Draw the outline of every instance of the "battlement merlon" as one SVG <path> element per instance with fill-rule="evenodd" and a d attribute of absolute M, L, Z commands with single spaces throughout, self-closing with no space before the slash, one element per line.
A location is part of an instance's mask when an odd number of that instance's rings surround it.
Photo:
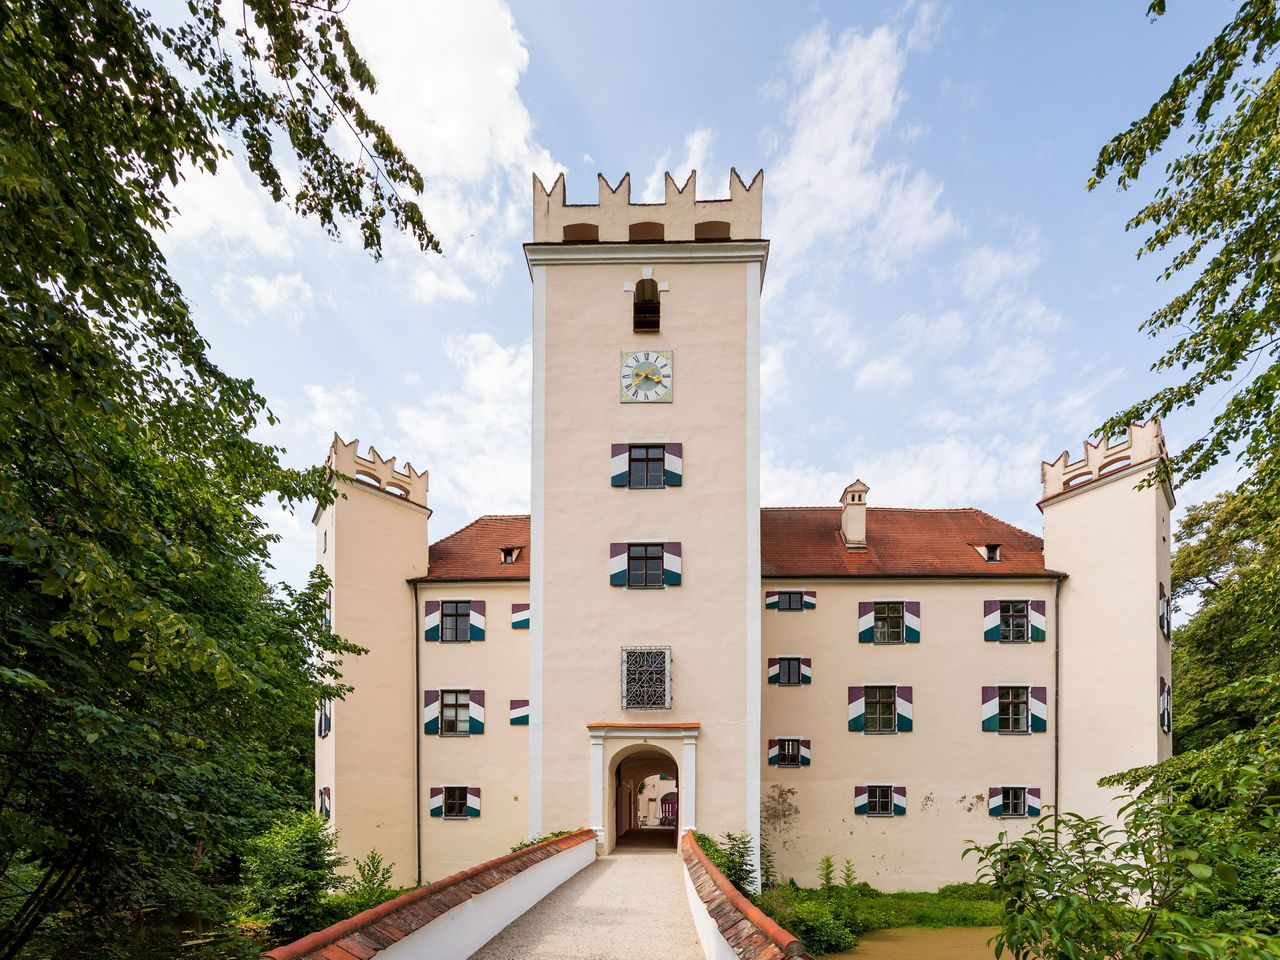
<path fill-rule="evenodd" d="M 1167 451 L 1162 430 L 1158 419 L 1154 417 L 1144 423 L 1130 425 L 1122 439 L 1103 438 L 1097 443 L 1085 441 L 1083 458 L 1072 461 L 1067 450 L 1054 460 L 1042 462 L 1043 501 L 1062 493 L 1081 487 L 1095 480 L 1118 473 L 1139 465 L 1167 459 Z"/>
<path fill-rule="evenodd" d="M 358 450 L 359 441 L 344 442 L 336 432 L 326 459 L 326 465 L 332 470 L 376 487 L 381 490 L 403 498 L 422 507 L 427 507 L 428 484 L 428 471 L 417 471 L 410 463 L 405 462 L 403 470 L 396 468 L 396 457 L 383 458 L 374 447 L 370 446 L 368 456 L 362 456 Z"/>
<path fill-rule="evenodd" d="M 684 186 L 679 188 L 669 172 L 665 174 L 666 201 L 657 204 L 631 203 L 630 174 L 625 174 L 616 187 L 610 187 L 603 175 L 598 175 L 599 197 L 598 204 L 566 204 L 564 174 L 560 174 L 548 190 L 534 173 L 533 177 L 533 243 L 586 242 L 621 242 L 647 240 L 681 241 L 761 239 L 762 224 L 763 170 L 759 171 L 748 186 L 733 168 L 729 177 L 729 199 L 703 200 L 696 199 L 696 171 L 691 172 Z"/>

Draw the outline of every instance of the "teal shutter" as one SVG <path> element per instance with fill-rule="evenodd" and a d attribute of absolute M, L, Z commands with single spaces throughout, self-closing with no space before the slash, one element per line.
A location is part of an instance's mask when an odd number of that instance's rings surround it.
<path fill-rule="evenodd" d="M 767 742 L 767 761 L 768 765 L 777 765 L 779 760 L 778 739 L 769 739 Z"/>
<path fill-rule="evenodd" d="M 1042 642 L 1046 640 L 1047 632 L 1046 610 L 1047 605 L 1045 600 L 1030 600 L 1028 608 L 1029 639 L 1033 642 Z"/>
<path fill-rule="evenodd" d="M 983 641 L 994 642 L 1000 641 L 1001 631 L 1000 600 L 984 600 Z"/>
<path fill-rule="evenodd" d="M 664 485 L 669 486 L 682 486 L 683 465 L 682 448 L 682 443 L 666 443 L 664 447 Z"/>
<path fill-rule="evenodd" d="M 429 816 L 438 818 L 443 816 L 443 799 L 444 791 L 442 787 L 433 787 L 429 787 Z"/>
<path fill-rule="evenodd" d="M 611 586 L 620 587 L 626 587 L 628 577 L 628 543 L 611 543 L 609 558 L 609 582 Z"/>
<path fill-rule="evenodd" d="M 905 815 L 907 811 L 906 800 L 907 792 L 905 786 L 892 786 L 892 804 L 894 816 L 901 816 Z"/>
<path fill-rule="evenodd" d="M 765 609 L 779 609 L 779 591 L 765 591 Z"/>
<path fill-rule="evenodd" d="M 1029 689 L 1030 729 L 1032 733 L 1042 733 L 1047 732 L 1047 687 L 1034 686 Z"/>
<path fill-rule="evenodd" d="M 801 684 L 811 684 L 812 680 L 812 658 L 803 657 L 800 662 L 800 680 Z"/>
<path fill-rule="evenodd" d="M 858 602 L 858 643 L 873 643 L 875 636 L 875 627 L 874 602 Z"/>
<path fill-rule="evenodd" d="M 868 801 L 868 788 L 864 785 L 860 785 L 854 787 L 854 811 L 855 815 L 867 815 L 869 806 Z"/>
<path fill-rule="evenodd" d="M 768 658 L 767 663 L 767 684 L 775 684 L 779 683 L 780 675 L 779 658 Z"/>
<path fill-rule="evenodd" d="M 439 706 L 440 694 L 438 690 L 425 690 L 423 694 L 424 709 L 423 722 L 423 734 L 434 735 L 439 735 Z"/>
<path fill-rule="evenodd" d="M 441 605 L 439 601 L 427 600 L 424 605 L 424 641 L 440 641 L 440 609 Z"/>
<path fill-rule="evenodd" d="M 904 643 L 919 643 L 921 634 L 920 627 L 920 601 L 905 601 L 904 606 Z"/>
<path fill-rule="evenodd" d="M 911 732 L 913 728 L 913 695 L 911 686 L 896 686 L 896 728 L 898 732 Z"/>
<path fill-rule="evenodd" d="M 530 629 L 530 604 L 526 603 L 513 603 L 511 606 L 511 628 L 514 630 L 526 630 Z"/>
<path fill-rule="evenodd" d="M 848 691 L 848 731 L 853 732 L 861 732 L 865 730 L 865 688 L 861 686 L 849 686 Z"/>
<path fill-rule="evenodd" d="M 469 817 L 479 817 L 481 813 L 480 801 L 481 795 L 481 791 L 479 787 L 473 787 L 467 786 L 466 815 Z"/>
<path fill-rule="evenodd" d="M 800 753 L 800 766 L 811 766 L 811 741 L 807 739 L 802 739 L 799 741 Z"/>
<path fill-rule="evenodd" d="M 681 584 L 682 576 L 682 546 L 680 542 L 665 542 L 663 546 L 663 580 L 664 586 L 677 586 Z"/>
<path fill-rule="evenodd" d="M 473 641 L 481 641 L 485 640 L 486 624 L 486 601 L 480 600 L 471 600 L 469 604 L 470 619 L 469 626 L 469 639 Z"/>
<path fill-rule="evenodd" d="M 992 686 L 982 686 L 981 691 L 982 700 L 981 717 L 981 729 L 985 732 L 999 732 L 999 694 L 998 687 Z"/>
<path fill-rule="evenodd" d="M 485 730 L 485 695 L 483 690 L 471 689 L 469 693 L 469 733 L 474 734 L 483 734 Z"/>
<path fill-rule="evenodd" d="M 1037 787 L 1028 787 L 1026 790 L 1026 809 L 1028 817 L 1039 817 L 1041 814 L 1041 790 Z"/>
<path fill-rule="evenodd" d="M 997 817 L 1003 816 L 1004 812 L 1003 799 L 1003 786 L 990 786 L 988 789 L 988 811 L 990 816 Z"/>
<path fill-rule="evenodd" d="M 611 444 L 610 453 L 610 481 L 612 487 L 627 487 L 629 483 L 629 444 Z"/>

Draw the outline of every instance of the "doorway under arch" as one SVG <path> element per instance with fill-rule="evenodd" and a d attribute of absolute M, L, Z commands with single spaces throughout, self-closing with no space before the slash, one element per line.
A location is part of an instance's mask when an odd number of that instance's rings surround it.
<path fill-rule="evenodd" d="M 651 743 L 643 743 L 624 748 L 613 757 L 610 773 L 611 795 L 608 809 L 613 811 L 613 846 L 619 848 L 676 849 L 678 844 L 679 808 L 679 766 L 675 757 L 661 746 Z"/>

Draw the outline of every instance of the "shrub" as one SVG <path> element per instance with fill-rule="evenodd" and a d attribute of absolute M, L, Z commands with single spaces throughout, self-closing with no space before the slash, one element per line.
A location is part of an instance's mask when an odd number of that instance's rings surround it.
<path fill-rule="evenodd" d="M 786 928 L 803 942 L 808 953 L 815 955 L 836 952 L 852 948 L 858 939 L 835 915 L 830 904 L 819 900 L 795 903 L 791 918 L 791 926 Z"/>
<path fill-rule="evenodd" d="M 829 892 L 834 886 L 834 859 L 832 855 L 826 854 L 820 858 L 818 869 L 818 873 L 820 884 L 820 888 L 825 892 Z"/>
<path fill-rule="evenodd" d="M 343 886 L 336 872 L 346 861 L 337 853 L 337 836 L 318 815 L 308 811 L 291 813 L 276 821 L 265 831 L 249 843 L 243 860 L 241 893 L 245 915 L 264 924 L 275 938 L 294 939 L 328 925 L 327 892 Z"/>
<path fill-rule="evenodd" d="M 517 852 L 545 841 L 558 838 L 580 832 L 583 828 L 574 828 L 574 829 L 555 831 L 548 833 L 538 835 L 530 839 L 518 843 L 512 847 L 510 852 Z"/>
<path fill-rule="evenodd" d="M 998 899 L 996 888 L 989 883 L 975 882 L 959 883 L 946 885 L 938 889 L 937 896 L 960 900 L 981 901 L 994 901 Z"/>
<path fill-rule="evenodd" d="M 754 889 L 756 876 L 751 860 L 751 847 L 752 839 L 750 833 L 725 833 L 719 842 L 709 836 L 695 831 L 694 836 L 695 840 L 711 862 L 738 891 L 750 896 Z"/>
<path fill-rule="evenodd" d="M 778 882 L 775 860 L 771 846 L 762 839 L 760 846 L 761 883 L 762 888 L 767 890 L 775 886 Z"/>
<path fill-rule="evenodd" d="M 844 864 L 842 872 L 841 883 L 842 887 L 847 890 L 853 890 L 857 883 L 853 863 L 851 859 L 846 858 Z"/>

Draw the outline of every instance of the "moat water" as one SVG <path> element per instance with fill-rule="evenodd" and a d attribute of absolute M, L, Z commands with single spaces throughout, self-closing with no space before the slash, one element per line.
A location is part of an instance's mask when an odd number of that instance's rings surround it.
<path fill-rule="evenodd" d="M 855 949 L 825 956 L 824 960 L 843 958 L 849 960 L 990 960 L 996 955 L 987 942 L 999 929 L 995 927 L 949 927 L 945 928 L 900 928 L 875 931 L 864 935 Z"/>

